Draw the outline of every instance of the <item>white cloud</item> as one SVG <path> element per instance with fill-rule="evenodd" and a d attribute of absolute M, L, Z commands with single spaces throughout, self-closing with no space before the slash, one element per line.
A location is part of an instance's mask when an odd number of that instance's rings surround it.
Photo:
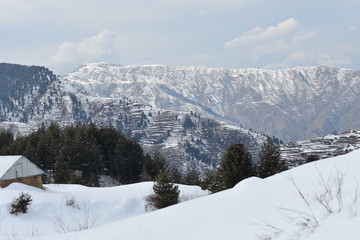
<path fill-rule="evenodd" d="M 256 27 L 252 29 L 249 31 L 245 32 L 239 37 L 233 39 L 233 40 L 226 42 L 224 46 L 228 49 L 231 48 L 242 46 L 249 43 L 260 42 L 261 42 L 272 39 L 280 38 L 288 35 L 289 34 L 301 24 L 294 18 L 290 18 L 285 21 L 279 23 L 275 26 L 270 26 L 264 29 L 260 27 Z"/>
<path fill-rule="evenodd" d="M 315 32 L 307 32 L 307 33 L 299 35 L 294 36 L 293 41 L 294 42 L 300 42 L 312 39 L 316 37 L 317 35 L 317 33 Z"/>
<path fill-rule="evenodd" d="M 105 61 L 126 64 L 144 64 L 159 63 L 175 65 L 210 65 L 216 67 L 257 67 L 279 61 L 294 52 L 299 51 L 317 54 L 339 55 L 359 49 L 358 41 L 360 32 L 359 15 L 355 14 L 359 1 L 351 0 L 331 5 L 329 11 L 305 11 L 307 5 L 300 1 L 230 0 L 184 0 L 122 1 L 110 0 L 106 1 L 94 0 L 82 0 L 72 1 L 54 0 L 50 1 L 44 0 L 0 0 L 0 29 L 3 37 L 0 46 L 2 61 L 15 62 L 25 64 L 45 65 L 60 74 L 70 71 L 85 62 Z M 325 0 L 313 4 L 313 9 L 317 9 L 326 4 Z M 339 9 L 346 10 L 347 14 L 340 16 Z M 115 33 L 109 31 L 103 29 L 112 29 Z"/>
<path fill-rule="evenodd" d="M 58 48 L 57 53 L 50 58 L 51 62 L 56 65 L 60 64 L 70 64 L 87 62 L 97 60 L 102 57 L 110 55 L 114 50 L 114 46 L 116 34 L 112 31 L 108 30 L 104 30 L 98 34 L 78 42 L 65 42 L 61 44 Z"/>

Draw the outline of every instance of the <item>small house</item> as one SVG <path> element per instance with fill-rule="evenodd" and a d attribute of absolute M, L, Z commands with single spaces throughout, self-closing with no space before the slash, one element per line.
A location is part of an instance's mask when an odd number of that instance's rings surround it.
<path fill-rule="evenodd" d="M 25 184 L 36 187 L 41 188 L 43 187 L 42 182 L 42 176 L 46 173 L 38 167 L 24 156 L 15 155 L 13 156 L 0 156 L 0 187 L 4 188 L 10 184 L 16 182 Z"/>

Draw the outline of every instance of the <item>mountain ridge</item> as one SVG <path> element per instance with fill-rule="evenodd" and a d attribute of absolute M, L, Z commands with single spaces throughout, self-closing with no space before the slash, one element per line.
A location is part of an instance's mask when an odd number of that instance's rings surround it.
<path fill-rule="evenodd" d="M 284 70 L 248 69 L 227 69 L 219 68 L 170 66 L 166 65 L 125 66 L 116 64 L 94 63 L 83 65 L 75 71 L 62 77 L 83 88 L 92 96 L 111 97 L 133 96 L 139 102 L 148 103 L 156 108 L 180 111 L 184 111 L 190 109 L 228 122 L 240 126 L 244 126 L 269 135 L 274 135 L 286 141 L 305 139 L 325 135 L 335 131 L 343 131 L 360 127 L 359 114 L 355 103 L 359 100 L 360 84 L 358 80 L 360 76 L 360 71 L 325 66 L 294 68 Z M 110 91 L 103 91 L 110 88 Z"/>

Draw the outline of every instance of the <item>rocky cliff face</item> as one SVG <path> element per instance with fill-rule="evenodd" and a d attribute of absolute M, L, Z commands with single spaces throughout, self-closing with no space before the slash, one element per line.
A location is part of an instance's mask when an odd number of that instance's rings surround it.
<path fill-rule="evenodd" d="M 358 103 L 360 99 L 360 71 L 355 71 L 324 66 L 316 67 L 299 68 L 283 70 L 243 69 L 232 70 L 228 69 L 218 69 L 202 67 L 181 67 L 157 65 L 153 66 L 123 66 L 114 64 L 98 63 L 98 64 L 85 64 L 75 71 L 63 77 L 70 82 L 86 90 L 91 96 L 98 97 L 114 98 L 128 97 L 140 102 L 148 104 L 158 109 L 166 109 L 176 111 L 185 111 L 192 110 L 211 117 L 281 138 L 285 141 L 311 138 L 328 134 L 337 131 L 343 131 L 360 127 L 360 107 Z"/>

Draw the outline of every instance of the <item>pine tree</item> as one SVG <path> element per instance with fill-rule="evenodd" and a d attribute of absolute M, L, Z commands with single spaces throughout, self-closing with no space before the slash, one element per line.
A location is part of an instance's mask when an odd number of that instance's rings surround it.
<path fill-rule="evenodd" d="M 288 168 L 284 160 L 281 159 L 281 156 L 280 147 L 274 143 L 271 139 L 272 138 L 269 138 L 262 144 L 261 149 L 259 155 L 259 161 L 257 170 L 258 174 L 259 177 L 264 178 L 270 176 L 288 169 Z"/>
<path fill-rule="evenodd" d="M 309 154 L 305 160 L 305 163 L 307 163 L 319 160 L 320 158 L 320 156 L 315 154 L 310 154 L 310 156 Z"/>
<path fill-rule="evenodd" d="M 161 171 L 158 175 L 156 179 L 156 181 L 153 186 L 154 194 L 148 198 L 148 200 L 155 208 L 160 209 L 168 206 L 173 205 L 178 203 L 179 195 L 180 192 L 177 185 L 175 185 L 171 177 L 168 172 L 164 171 Z"/>
<path fill-rule="evenodd" d="M 156 150 L 153 155 L 152 157 L 149 155 L 145 155 L 145 162 L 144 160 L 143 168 L 142 179 L 146 181 L 154 181 L 156 177 L 159 173 L 160 171 L 164 171 L 166 168 L 166 160 L 165 158 L 160 151 Z"/>
<path fill-rule="evenodd" d="M 54 181 L 57 183 L 65 184 L 69 182 L 70 174 L 71 171 L 68 160 L 66 158 L 68 157 L 63 153 L 65 152 L 61 152 L 59 156 L 56 157 Z"/>
<path fill-rule="evenodd" d="M 219 172 L 218 170 L 208 169 L 207 168 L 204 172 L 204 176 L 201 181 L 200 185 L 203 191 L 204 190 L 208 190 L 213 193 L 223 190 L 224 190 L 223 183 L 223 181 L 218 178 Z"/>
<path fill-rule="evenodd" d="M 31 204 L 32 200 L 31 195 L 27 193 L 25 193 L 21 192 L 18 198 L 14 198 L 11 205 L 11 209 L 10 213 L 13 214 L 17 215 L 19 213 L 26 213 L 28 209 L 28 206 Z"/>
<path fill-rule="evenodd" d="M 44 136 L 40 139 L 40 143 L 41 141 L 45 141 L 46 151 L 46 156 L 44 156 L 41 160 L 39 157 L 39 161 L 43 163 L 43 168 L 46 170 L 53 170 L 55 166 L 56 157 L 60 151 L 63 140 L 62 130 L 61 129 L 58 123 L 51 123 L 46 130 Z M 38 147 L 40 144 L 39 142 Z"/>
<path fill-rule="evenodd" d="M 9 131 L 5 131 L 1 130 L 0 133 L 0 153 L 1 155 L 5 155 L 9 154 L 10 150 L 10 146 L 13 144 L 14 140 L 14 135 Z"/>
<path fill-rule="evenodd" d="M 194 185 L 199 186 L 201 181 L 200 180 L 200 175 L 198 171 L 194 170 L 190 170 L 190 172 L 189 170 L 185 176 L 183 183 L 187 185 Z"/>
<path fill-rule="evenodd" d="M 234 143 L 227 148 L 225 153 L 220 163 L 219 172 L 219 177 L 223 182 L 223 188 L 228 189 L 233 187 L 239 182 L 244 179 L 255 175 L 255 168 L 252 162 L 252 158 L 250 153 L 249 153 L 244 145 L 240 143 Z"/>
<path fill-rule="evenodd" d="M 123 135 L 112 126 L 111 125 L 107 127 L 101 127 L 99 130 L 99 136 L 97 139 L 97 143 L 100 149 L 101 153 L 103 157 L 103 163 L 105 170 L 106 168 L 107 173 L 114 177 L 114 159 L 115 153 L 114 153 L 117 143 L 119 139 L 124 137 Z"/>
<path fill-rule="evenodd" d="M 103 160 L 96 142 L 97 131 L 94 124 L 88 124 L 90 125 L 85 125 L 79 128 L 76 144 L 77 144 L 77 160 L 79 164 L 79 168 L 78 169 L 82 171 L 82 176 L 86 183 L 90 186 L 99 186 L 99 176 L 102 172 L 103 168 L 101 162 Z"/>

